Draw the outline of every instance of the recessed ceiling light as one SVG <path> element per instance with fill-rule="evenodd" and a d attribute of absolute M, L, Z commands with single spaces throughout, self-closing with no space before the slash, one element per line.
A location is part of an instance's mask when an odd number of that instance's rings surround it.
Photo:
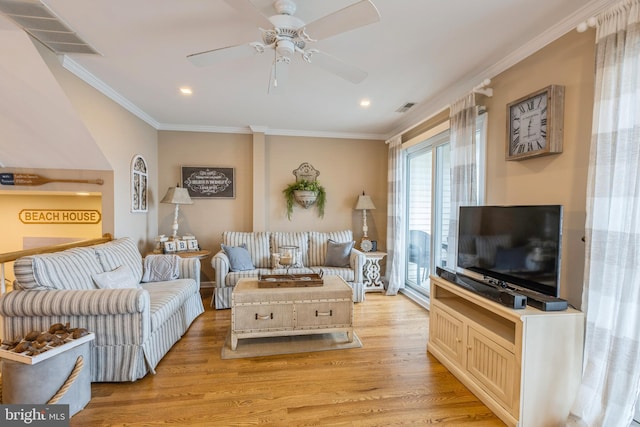
<path fill-rule="evenodd" d="M 185 95 L 191 95 L 192 93 L 192 89 L 188 87 L 182 87 L 181 89 L 180 87 L 180 92 Z"/>
<path fill-rule="evenodd" d="M 365 108 L 370 106 L 371 103 L 370 100 L 365 98 L 360 101 L 360 106 Z"/>

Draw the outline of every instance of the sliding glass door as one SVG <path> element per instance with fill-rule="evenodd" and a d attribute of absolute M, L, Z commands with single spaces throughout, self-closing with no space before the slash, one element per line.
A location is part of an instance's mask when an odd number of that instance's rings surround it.
<path fill-rule="evenodd" d="M 445 131 L 408 149 L 407 154 L 407 198 L 407 227 L 405 239 L 406 245 L 406 285 L 415 291 L 427 295 L 429 291 L 429 277 L 434 267 L 446 262 L 446 238 L 448 234 L 449 202 L 449 132 Z"/>
<path fill-rule="evenodd" d="M 451 173 L 450 150 L 450 132 L 448 129 L 408 148 L 406 166 L 406 204 L 407 226 L 405 237 L 406 247 L 405 268 L 406 286 L 411 290 L 429 298 L 429 275 L 434 273 L 437 266 L 455 269 L 455 265 L 451 266 L 447 265 L 449 230 L 451 214 Z M 477 196 L 478 204 L 484 201 L 484 183 L 486 132 L 487 114 L 483 113 L 478 116 L 476 131 Z"/>

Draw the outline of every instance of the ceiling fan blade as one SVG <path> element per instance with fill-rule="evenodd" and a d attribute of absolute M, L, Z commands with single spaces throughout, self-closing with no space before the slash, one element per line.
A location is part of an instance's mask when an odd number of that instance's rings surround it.
<path fill-rule="evenodd" d="M 309 62 L 346 80 L 356 84 L 362 82 L 368 75 L 368 73 L 352 65 L 348 64 L 337 58 L 321 51 L 315 50 L 313 57 L 312 57 Z"/>
<path fill-rule="evenodd" d="M 268 91 L 269 94 L 281 94 L 285 92 L 286 87 L 288 79 L 289 71 L 289 60 L 282 58 L 277 58 L 274 62 L 272 66 Z"/>
<path fill-rule="evenodd" d="M 256 26 L 260 28 L 269 29 L 273 27 L 273 25 L 269 19 L 258 11 L 254 5 L 250 0 L 224 0 L 228 5 L 240 13 L 241 17 L 248 20 L 252 21 Z"/>
<path fill-rule="evenodd" d="M 305 31 L 313 40 L 320 40 L 376 22 L 380 21 L 380 15 L 375 5 L 369 0 L 361 0 L 361 1 L 321 18 L 306 25 Z"/>
<path fill-rule="evenodd" d="M 257 49 L 249 44 L 241 44 L 212 50 L 193 54 L 187 56 L 187 59 L 191 61 L 194 65 L 202 67 L 208 66 L 222 62 L 248 57 L 260 53 Z"/>

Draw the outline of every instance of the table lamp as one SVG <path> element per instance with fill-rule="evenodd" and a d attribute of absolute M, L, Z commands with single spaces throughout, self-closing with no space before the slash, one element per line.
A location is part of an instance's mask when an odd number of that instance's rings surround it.
<path fill-rule="evenodd" d="M 372 250 L 370 246 L 371 243 L 368 239 L 367 210 L 374 210 L 375 208 L 371 198 L 363 192 L 358 198 L 357 204 L 355 208 L 357 210 L 362 210 L 363 216 L 363 237 L 361 243 L 361 247 L 366 251 Z"/>
<path fill-rule="evenodd" d="M 172 240 L 176 239 L 178 228 L 178 224 L 179 206 L 182 204 L 194 204 L 190 197 L 187 189 L 177 186 L 175 187 L 170 187 L 164 197 L 161 201 L 161 203 L 169 203 L 175 205 L 174 220 L 172 227 Z"/>

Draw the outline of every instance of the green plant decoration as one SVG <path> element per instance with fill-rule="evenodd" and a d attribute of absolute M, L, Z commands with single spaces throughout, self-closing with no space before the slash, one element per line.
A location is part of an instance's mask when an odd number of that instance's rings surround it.
<path fill-rule="evenodd" d="M 324 216 L 326 201 L 326 193 L 325 188 L 316 181 L 300 180 L 288 185 L 283 191 L 286 200 L 287 208 L 287 217 L 290 221 L 293 211 L 294 203 L 299 200 L 296 199 L 296 191 L 311 191 L 315 193 L 316 197 L 315 201 L 307 205 L 301 204 L 303 207 L 308 208 L 311 204 L 315 204 L 317 207 L 319 216 L 322 217 Z"/>

